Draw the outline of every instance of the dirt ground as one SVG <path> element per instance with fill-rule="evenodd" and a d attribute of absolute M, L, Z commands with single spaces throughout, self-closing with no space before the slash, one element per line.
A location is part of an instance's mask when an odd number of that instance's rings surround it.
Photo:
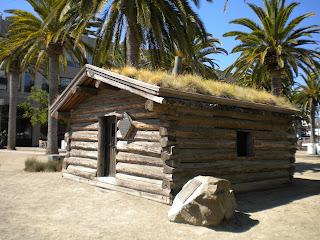
<path fill-rule="evenodd" d="M 44 158 L 42 152 L 22 151 L 11 152 L 6 150 L 0 150 L 0 239 L 6 240 L 11 239 L 135 239 L 234 239 L 240 240 L 245 239 L 284 239 L 297 240 L 306 239 L 310 240 L 319 239 L 320 233 L 320 157 L 308 157 L 301 152 L 297 154 L 297 169 L 296 178 L 293 185 L 278 189 L 237 195 L 238 211 L 233 220 L 218 227 L 212 228 L 198 227 L 181 224 L 170 223 L 167 219 L 168 206 L 151 201 L 113 191 L 100 190 L 88 185 L 67 180 L 62 178 L 60 173 L 28 173 L 23 171 L 24 161 L 29 156 Z"/>

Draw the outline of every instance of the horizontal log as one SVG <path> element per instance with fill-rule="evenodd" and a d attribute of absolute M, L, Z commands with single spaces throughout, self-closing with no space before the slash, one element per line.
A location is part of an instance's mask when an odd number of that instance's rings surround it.
<path fill-rule="evenodd" d="M 66 170 L 67 173 L 78 176 L 86 178 L 91 179 L 95 177 L 96 177 L 96 170 L 93 169 L 80 166 L 69 165 Z"/>
<path fill-rule="evenodd" d="M 207 126 L 219 128 L 234 129 L 258 130 L 280 130 L 285 131 L 289 129 L 292 125 L 284 124 L 278 124 L 270 123 L 270 121 L 257 121 L 243 120 L 239 120 L 227 118 L 215 117 L 217 118 L 197 118 L 192 116 L 190 117 L 185 117 L 181 118 L 168 116 L 168 120 L 172 120 L 169 126 L 172 128 L 174 128 L 179 125 L 182 126 L 189 126 L 193 127 L 198 126 Z"/>
<path fill-rule="evenodd" d="M 276 170 L 268 172 L 247 173 L 243 174 L 237 174 L 219 175 L 214 177 L 216 177 L 229 180 L 232 184 L 246 183 L 255 182 L 271 179 L 283 178 L 287 178 L 289 179 L 292 174 L 290 170 L 286 169 L 282 170 Z M 178 190 L 179 190 L 193 177 L 189 176 L 183 178 L 174 180 L 174 181 L 163 180 L 163 188 Z"/>
<path fill-rule="evenodd" d="M 133 138 L 134 141 L 149 141 L 156 142 L 160 141 L 160 135 L 158 131 L 136 131 Z M 120 131 L 117 131 L 117 138 L 122 139 L 124 139 L 123 138 Z"/>
<path fill-rule="evenodd" d="M 171 202 L 171 197 L 169 197 L 169 191 L 162 191 L 161 194 L 155 194 L 146 192 L 142 190 L 141 191 L 128 188 L 129 187 L 124 187 L 117 185 L 116 181 L 109 182 L 109 178 L 101 178 L 104 180 L 97 179 L 93 179 L 93 180 L 80 177 L 70 174 L 63 172 L 63 178 L 87 184 L 104 189 L 105 189 L 122 192 L 128 194 L 141 197 L 155 201 L 163 203 L 168 204 Z"/>
<path fill-rule="evenodd" d="M 193 139 L 187 140 L 189 139 L 178 138 L 162 137 L 160 141 L 160 143 L 162 147 L 173 146 L 177 147 L 181 149 L 187 148 L 189 149 L 200 148 L 205 149 L 203 148 L 214 149 L 222 149 L 220 148 L 228 149 L 236 151 L 236 141 L 232 140 L 212 139 Z"/>
<path fill-rule="evenodd" d="M 153 166 L 157 166 L 161 167 L 163 166 L 163 162 L 161 158 L 157 157 L 146 156 L 144 155 L 131 153 L 123 152 L 118 152 L 116 156 L 117 161 L 120 162 L 135 164 L 148 165 Z"/>
<path fill-rule="evenodd" d="M 165 165 L 164 168 L 164 173 L 168 174 L 175 173 L 181 173 L 186 174 L 189 172 L 214 173 L 225 174 L 229 173 L 242 172 L 249 172 L 262 171 L 270 169 L 277 169 L 290 168 L 292 165 L 289 160 L 259 161 L 231 160 L 232 161 L 224 160 L 215 161 L 208 163 L 180 163 L 180 167 L 176 168 Z"/>
<path fill-rule="evenodd" d="M 148 184 L 156 185 L 157 188 L 162 188 L 162 180 L 160 180 L 148 178 L 141 177 L 130 175 L 119 173 L 117 173 L 116 176 L 117 179 L 130 181 L 133 180 L 139 182 L 150 183 Z"/>
<path fill-rule="evenodd" d="M 160 195 L 167 196 L 169 195 L 170 191 L 163 189 L 161 185 L 148 183 L 146 182 L 138 181 L 131 179 L 127 180 L 121 179 L 116 179 L 116 185 L 128 188 L 130 189 L 137 190 Z"/>
<path fill-rule="evenodd" d="M 160 120 L 158 119 L 148 119 L 144 120 L 134 121 L 132 123 L 136 129 L 141 130 L 148 130 L 150 131 L 155 130 L 159 130 L 160 126 Z"/>
<path fill-rule="evenodd" d="M 75 149 L 90 150 L 97 150 L 98 148 L 98 142 L 88 142 L 76 141 L 72 141 L 71 144 L 71 149 Z"/>
<path fill-rule="evenodd" d="M 162 180 L 163 176 L 163 168 L 161 167 L 150 166 L 134 164 L 122 163 L 120 162 L 116 164 L 116 172 L 118 173 L 122 173 L 132 175 L 149 178 Z"/>
<path fill-rule="evenodd" d="M 72 114 L 72 117 L 75 118 L 87 117 L 91 115 L 100 115 L 103 113 L 105 113 L 117 111 L 123 111 L 135 109 L 144 109 L 144 103 L 141 102 L 141 100 L 136 100 L 130 101 L 128 98 L 127 100 L 114 103 L 113 104 L 105 102 L 101 103 L 101 101 L 97 101 L 100 103 L 97 105 L 93 105 L 86 107 L 87 108 L 82 107 L 80 113 L 79 111 L 75 113 Z"/>
<path fill-rule="evenodd" d="M 97 151 L 90 151 L 74 149 L 71 149 L 70 153 L 70 157 L 80 157 L 84 158 L 97 159 L 98 153 Z"/>
<path fill-rule="evenodd" d="M 292 182 L 291 178 L 289 177 L 290 178 L 285 177 L 287 178 L 279 178 L 267 180 L 259 181 L 256 182 L 242 183 L 232 185 L 232 187 L 235 191 L 236 192 L 245 192 L 252 191 L 256 190 L 269 189 L 281 186 Z"/>
<path fill-rule="evenodd" d="M 286 141 L 272 141 L 258 140 L 254 140 L 254 149 L 261 150 L 273 150 L 271 151 L 278 150 L 284 150 L 295 149 L 296 147 L 296 145 L 294 143 Z"/>
<path fill-rule="evenodd" d="M 74 131 L 98 131 L 98 118 L 97 121 L 93 123 L 91 122 L 90 122 L 84 123 L 86 122 L 80 123 L 71 123 L 71 130 Z"/>
<path fill-rule="evenodd" d="M 237 109 L 233 108 L 229 110 L 218 109 L 217 107 L 214 109 L 206 109 L 187 107 L 179 106 L 174 107 L 170 107 L 167 113 L 174 116 L 179 117 L 193 116 L 198 117 L 205 117 L 209 118 L 222 117 L 230 118 L 240 120 L 266 121 L 271 121 L 277 123 L 284 123 L 288 124 L 293 119 L 287 115 L 283 115 L 280 118 L 279 114 L 276 115 L 270 112 L 261 112 L 257 115 L 257 111 L 246 111 L 242 109 Z M 162 107 L 154 106 L 152 111 L 161 111 Z M 221 109 L 226 107 L 220 106 Z"/>
<path fill-rule="evenodd" d="M 64 161 L 68 167 L 68 165 L 76 165 L 85 167 L 90 168 L 96 169 L 97 167 L 97 161 L 92 159 L 86 158 L 75 157 L 71 157 L 69 158 L 65 158 Z"/>
<path fill-rule="evenodd" d="M 160 155 L 162 150 L 160 143 L 156 142 L 146 142 L 138 141 L 134 142 L 126 141 L 117 141 L 117 149 L 118 151 L 122 151 L 134 153 L 142 153 L 147 155 L 156 156 L 156 157 Z"/>
<path fill-rule="evenodd" d="M 228 129 L 220 129 L 212 127 L 204 127 L 200 125 L 198 126 L 191 127 L 181 126 L 177 126 L 174 128 L 169 128 L 161 127 L 159 130 L 161 136 L 171 136 L 175 137 L 191 139 L 195 138 L 214 139 L 220 138 L 229 139 L 236 139 L 236 131 Z"/>
<path fill-rule="evenodd" d="M 94 141 L 98 141 L 98 131 L 75 131 L 71 133 L 70 139 L 74 141 L 89 141 L 87 142 Z"/>
<path fill-rule="evenodd" d="M 184 162 L 205 162 L 219 160 L 223 159 L 224 160 L 235 160 L 239 159 L 255 161 L 256 160 L 288 160 L 294 156 L 294 154 L 287 151 L 269 151 L 259 150 L 254 151 L 254 156 L 242 157 L 238 157 L 236 151 L 227 149 L 218 149 L 214 150 L 210 149 L 185 149 L 173 148 L 169 151 L 165 151 L 161 153 L 161 157 L 163 161 L 172 160 L 178 160 Z"/>
<path fill-rule="evenodd" d="M 253 134 L 254 138 L 258 140 L 263 140 L 282 141 L 286 141 L 295 142 L 296 140 L 296 136 L 294 133 L 290 133 L 285 131 L 254 131 Z"/>

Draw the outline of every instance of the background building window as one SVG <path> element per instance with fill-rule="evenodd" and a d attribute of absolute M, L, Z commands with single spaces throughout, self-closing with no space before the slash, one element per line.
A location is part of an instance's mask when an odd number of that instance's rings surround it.
<path fill-rule="evenodd" d="M 0 77 L 0 91 L 7 91 L 7 78 L 5 77 Z"/>

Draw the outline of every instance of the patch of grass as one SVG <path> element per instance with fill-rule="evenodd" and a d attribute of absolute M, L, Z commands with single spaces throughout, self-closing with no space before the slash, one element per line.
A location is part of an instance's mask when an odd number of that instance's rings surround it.
<path fill-rule="evenodd" d="M 28 158 L 25 162 L 25 166 L 24 170 L 30 172 L 60 172 L 62 169 L 62 161 L 40 161 L 34 158 Z"/>
<path fill-rule="evenodd" d="M 111 69 L 111 71 L 139 80 L 155 85 L 166 88 L 170 88 L 176 90 L 193 93 L 197 93 L 209 95 L 252 102 L 272 105 L 284 108 L 296 109 L 288 100 L 282 97 L 277 97 L 266 91 L 243 87 L 233 84 L 211 79 L 204 79 L 199 76 L 188 74 L 175 77 L 171 74 L 167 72 L 158 70 L 159 71 L 152 71 L 144 69 L 138 69 L 131 67 L 126 67 L 119 69 Z"/>

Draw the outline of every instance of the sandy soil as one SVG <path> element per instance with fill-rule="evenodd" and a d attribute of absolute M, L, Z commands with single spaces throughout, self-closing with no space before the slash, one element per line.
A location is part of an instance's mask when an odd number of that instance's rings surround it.
<path fill-rule="evenodd" d="M 320 158 L 314 157 L 306 157 L 303 153 L 298 153 L 297 172 L 294 184 L 288 187 L 273 190 L 242 194 L 237 195 L 239 211 L 231 222 L 215 228 L 196 227 L 182 224 L 170 223 L 167 219 L 168 206 L 151 201 L 120 193 L 111 191 L 100 190 L 90 186 L 61 178 L 61 173 L 28 173 L 23 171 L 24 161 L 28 156 L 34 156 L 38 158 L 44 158 L 41 152 L 22 151 L 12 152 L 0 149 L 0 239 L 133 239 L 238 239 L 284 239 L 297 240 L 306 239 L 310 240 L 319 239 L 320 233 Z"/>

